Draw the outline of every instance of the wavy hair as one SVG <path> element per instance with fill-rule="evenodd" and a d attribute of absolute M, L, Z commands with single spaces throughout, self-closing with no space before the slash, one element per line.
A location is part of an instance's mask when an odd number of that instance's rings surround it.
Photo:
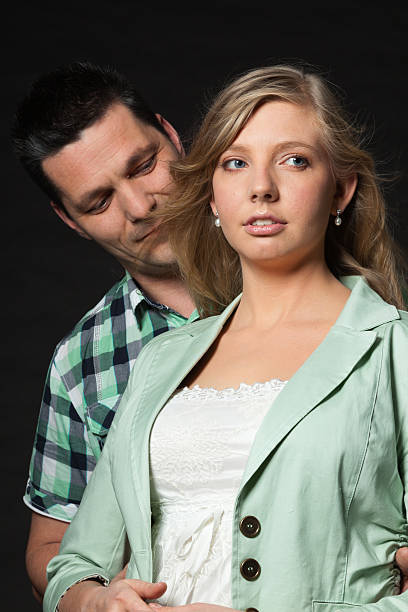
<path fill-rule="evenodd" d="M 218 94 L 205 116 L 186 157 L 172 164 L 172 175 L 176 184 L 171 199 L 161 215 L 183 277 L 202 317 L 219 313 L 242 289 L 242 277 L 239 257 L 226 240 L 222 232 L 214 226 L 214 218 L 209 204 L 212 194 L 212 178 L 219 157 L 233 142 L 256 110 L 263 104 L 272 100 L 286 101 L 313 109 L 322 133 L 322 143 L 327 153 L 334 177 L 339 180 L 356 173 L 358 177 L 358 184 L 352 200 L 344 212 L 341 227 L 336 227 L 330 223 L 327 230 L 325 251 L 327 264 L 336 277 L 349 274 L 360 275 L 388 302 L 402 308 L 404 304 L 402 292 L 403 268 L 402 257 L 388 230 L 385 217 L 385 204 L 372 156 L 360 146 L 360 133 L 347 118 L 337 96 L 321 75 L 288 65 L 276 65 L 252 70 L 235 79 Z"/>

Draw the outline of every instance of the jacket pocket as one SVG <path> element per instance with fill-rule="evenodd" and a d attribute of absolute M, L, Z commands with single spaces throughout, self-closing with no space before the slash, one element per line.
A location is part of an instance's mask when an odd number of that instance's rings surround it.
<path fill-rule="evenodd" d="M 355 608 L 359 607 L 363 604 L 357 604 L 345 602 L 322 601 L 318 601 L 314 600 L 312 603 L 312 612 L 350 612 Z"/>

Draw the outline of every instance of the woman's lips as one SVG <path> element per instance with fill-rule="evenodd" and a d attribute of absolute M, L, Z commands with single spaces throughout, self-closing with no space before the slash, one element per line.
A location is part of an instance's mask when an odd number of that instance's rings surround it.
<path fill-rule="evenodd" d="M 285 222 L 274 217 L 254 217 L 247 220 L 244 226 L 245 231 L 251 235 L 258 236 L 268 236 L 277 234 L 285 228 L 286 224 Z"/>

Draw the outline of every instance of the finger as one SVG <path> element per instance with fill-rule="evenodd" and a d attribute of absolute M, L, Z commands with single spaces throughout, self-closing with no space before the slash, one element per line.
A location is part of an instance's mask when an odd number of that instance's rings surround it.
<path fill-rule="evenodd" d="M 117 581 L 125 578 L 128 566 L 128 564 L 126 564 L 122 570 L 111 580 L 111 584 Z"/>
<path fill-rule="evenodd" d="M 408 547 L 402 547 L 397 550 L 395 558 L 397 564 L 402 573 L 408 575 Z"/>
<path fill-rule="evenodd" d="M 133 590 L 142 598 L 147 599 L 153 599 L 159 597 L 166 591 L 167 587 L 166 583 L 162 582 L 154 583 L 147 582 L 135 579 L 126 579 L 126 583 L 130 585 Z"/>
<path fill-rule="evenodd" d="M 405 592 L 408 588 L 408 547 L 402 547 L 396 552 L 395 561 L 401 573 L 401 592 Z"/>

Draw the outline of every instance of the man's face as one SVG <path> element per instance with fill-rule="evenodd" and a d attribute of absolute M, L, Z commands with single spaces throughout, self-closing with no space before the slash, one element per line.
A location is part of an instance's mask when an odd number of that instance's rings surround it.
<path fill-rule="evenodd" d="M 175 262 L 166 238 L 162 235 L 158 226 L 147 219 L 151 211 L 161 206 L 168 196 L 171 183 L 168 164 L 180 155 L 182 149 L 176 132 L 165 120 L 161 120 L 169 138 L 153 127 L 136 119 L 130 110 L 122 104 L 114 104 L 107 112 L 102 119 L 83 131 L 79 140 L 66 146 L 56 154 L 45 159 L 43 163 L 43 170 L 58 188 L 66 211 L 54 204 L 55 211 L 68 225 L 82 236 L 94 240 L 110 253 L 134 276 L 143 275 L 163 277 L 174 273 Z"/>

